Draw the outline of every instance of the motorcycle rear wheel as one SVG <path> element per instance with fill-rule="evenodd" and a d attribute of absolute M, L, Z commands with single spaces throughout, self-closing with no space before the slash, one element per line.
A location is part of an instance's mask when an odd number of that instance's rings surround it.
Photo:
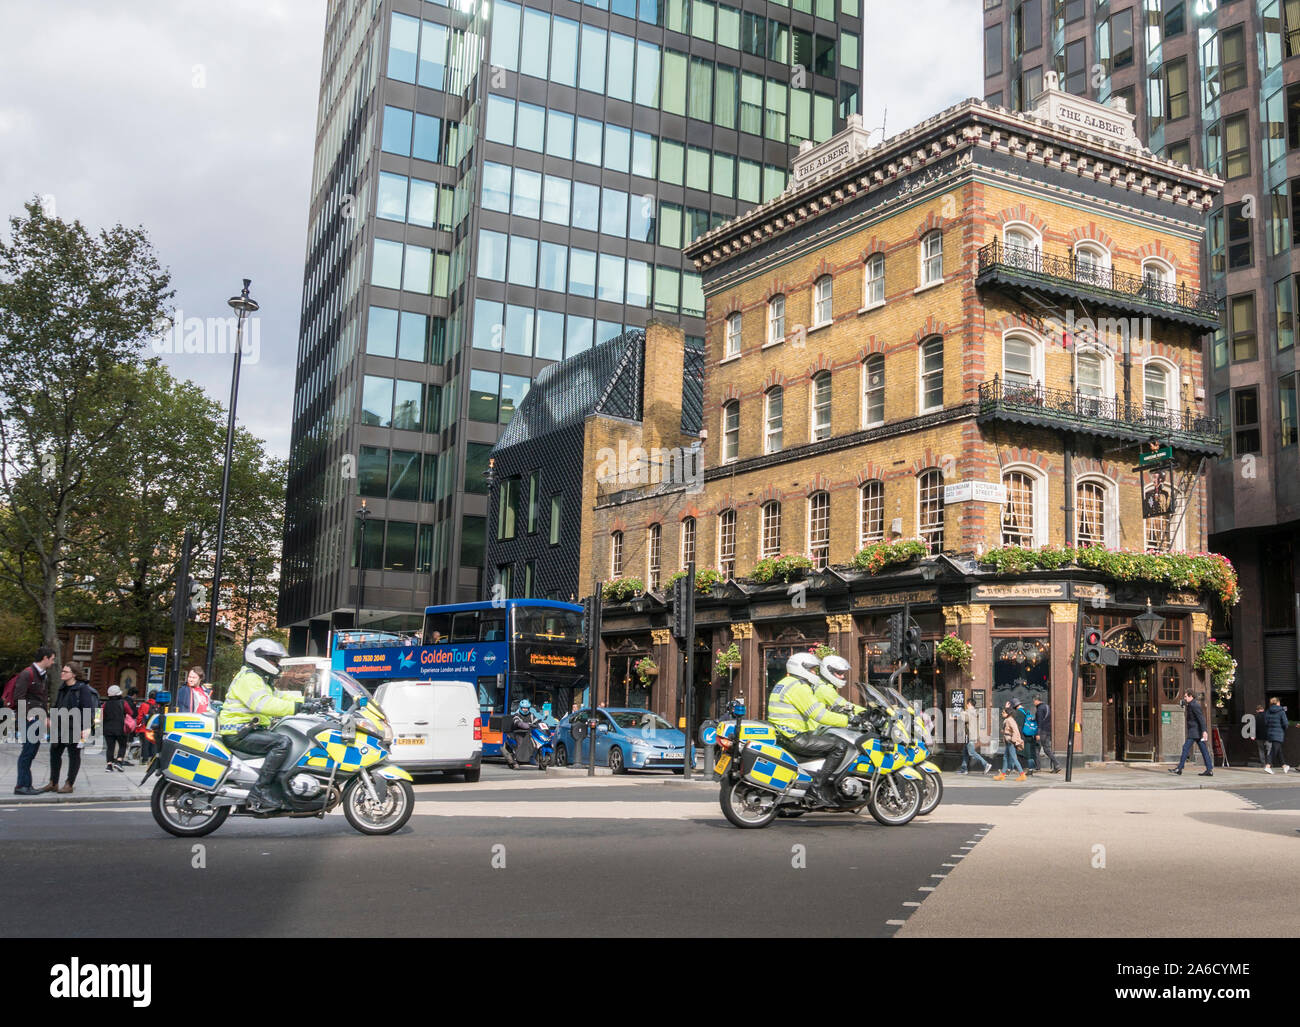
<path fill-rule="evenodd" d="M 922 801 L 917 816 L 924 816 L 934 811 L 941 803 L 944 789 L 941 774 L 921 770 L 924 779 Z"/>
<path fill-rule="evenodd" d="M 413 812 L 414 804 L 414 792 L 409 782 L 398 780 L 387 780 L 387 798 L 377 809 L 371 800 L 364 781 L 359 775 L 349 783 L 344 792 L 343 808 L 346 819 L 353 828 L 366 835 L 379 836 L 391 834 L 401 829 L 406 824 Z"/>
<path fill-rule="evenodd" d="M 752 786 L 726 777 L 722 782 L 720 793 L 720 806 L 728 821 L 738 828 L 753 829 L 766 827 L 776 818 L 778 810 L 776 797 Z M 763 800 L 770 804 L 762 805 Z"/>
<path fill-rule="evenodd" d="M 215 831 L 230 816 L 231 806 L 212 807 L 204 793 L 183 787 L 166 779 L 160 779 L 154 787 L 151 797 L 151 809 L 154 819 L 163 830 L 177 837 L 200 837 Z"/>
<path fill-rule="evenodd" d="M 873 818 L 879 823 L 885 826 L 902 826 L 908 823 L 916 816 L 922 801 L 921 787 L 914 781 L 900 776 L 881 781 L 868 804 L 868 808 Z"/>

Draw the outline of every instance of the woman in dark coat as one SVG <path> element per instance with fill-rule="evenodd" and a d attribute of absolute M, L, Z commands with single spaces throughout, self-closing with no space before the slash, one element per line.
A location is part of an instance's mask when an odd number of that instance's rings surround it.
<path fill-rule="evenodd" d="M 60 686 L 54 704 L 56 711 L 69 711 L 58 715 L 51 729 L 50 760 L 50 782 L 46 790 L 64 793 L 74 792 L 75 781 L 80 769 L 83 746 L 93 731 L 98 698 L 86 679 L 87 674 L 83 664 L 70 662 L 63 666 Z M 65 752 L 68 758 L 68 773 L 66 785 L 60 787 L 59 782 Z M 64 735 L 56 739 L 55 733 Z"/>
<path fill-rule="evenodd" d="M 1265 738 L 1269 744 L 1269 754 L 1264 768 L 1267 773 L 1273 774 L 1272 765 L 1281 763 L 1284 773 L 1289 773 L 1291 768 L 1284 763 L 1282 749 L 1288 722 L 1286 710 L 1280 704 L 1278 697 L 1272 697 L 1264 719 Z"/>
<path fill-rule="evenodd" d="M 127 732 L 125 724 L 126 707 L 120 686 L 114 685 L 108 689 L 108 696 L 103 705 L 102 725 L 108 773 L 114 770 L 124 772 L 122 762 L 125 758 L 127 746 Z"/>

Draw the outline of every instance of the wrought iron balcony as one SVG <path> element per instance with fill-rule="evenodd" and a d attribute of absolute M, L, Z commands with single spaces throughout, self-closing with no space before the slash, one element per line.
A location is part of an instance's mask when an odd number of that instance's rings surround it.
<path fill-rule="evenodd" d="M 1064 257 L 1050 256 L 1035 248 L 1007 247 L 998 239 L 978 250 L 977 286 L 988 284 L 1029 287 L 1063 296 L 1090 301 L 1100 306 L 1208 330 L 1221 324 L 1221 301 L 1217 296 L 1180 285 L 1161 282 L 1079 261 L 1072 255 Z"/>
<path fill-rule="evenodd" d="M 1217 456 L 1222 450 L 1222 427 L 1219 418 L 1165 408 L 1134 406 L 1118 398 L 1089 396 L 1083 393 L 1048 389 L 1036 384 L 1028 385 L 995 378 L 979 385 L 979 416 L 980 421 L 1000 420 L 1140 443 L 1152 440 L 1170 443 L 1178 450 Z"/>

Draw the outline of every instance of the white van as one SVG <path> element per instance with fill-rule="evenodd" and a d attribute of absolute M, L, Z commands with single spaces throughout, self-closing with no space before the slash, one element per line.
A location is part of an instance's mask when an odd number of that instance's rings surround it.
<path fill-rule="evenodd" d="M 475 782 L 480 779 L 482 751 L 482 724 L 477 690 L 471 682 L 445 679 L 401 679 L 386 681 L 377 688 L 375 698 L 392 725 L 395 734 L 392 761 L 410 772 L 439 771 L 463 773 L 466 781 Z"/>

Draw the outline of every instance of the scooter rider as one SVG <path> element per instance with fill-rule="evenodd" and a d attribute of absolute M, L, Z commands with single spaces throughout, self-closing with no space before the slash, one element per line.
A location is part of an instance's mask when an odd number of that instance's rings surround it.
<path fill-rule="evenodd" d="M 827 802 L 835 801 L 830 786 L 832 778 L 848 751 L 849 743 L 840 737 L 821 733 L 825 727 L 848 727 L 848 716 L 832 711 L 814 694 L 823 683 L 818 672 L 821 661 L 809 651 L 792 654 L 787 663 L 786 674 L 773 689 L 768 702 L 768 720 L 782 737 L 784 744 L 796 755 L 809 759 L 824 757 L 823 767 L 815 776 L 815 787 Z"/>
<path fill-rule="evenodd" d="M 535 716 L 530 700 L 524 699 L 519 704 L 511 720 L 510 734 L 515 746 L 514 757 L 517 763 L 527 763 L 533 758 L 532 728 L 535 721 Z"/>
<path fill-rule="evenodd" d="M 280 808 L 284 804 L 275 792 L 267 789 L 276 781 L 290 752 L 292 742 L 286 735 L 269 730 L 273 721 L 291 715 L 304 700 L 300 693 L 273 690 L 269 682 L 278 675 L 280 661 L 288 655 L 283 646 L 272 639 L 254 639 L 245 649 L 243 665 L 229 686 L 218 720 L 218 730 L 226 746 L 243 754 L 265 756 L 257 781 L 249 793 L 249 802 L 266 809 Z"/>

